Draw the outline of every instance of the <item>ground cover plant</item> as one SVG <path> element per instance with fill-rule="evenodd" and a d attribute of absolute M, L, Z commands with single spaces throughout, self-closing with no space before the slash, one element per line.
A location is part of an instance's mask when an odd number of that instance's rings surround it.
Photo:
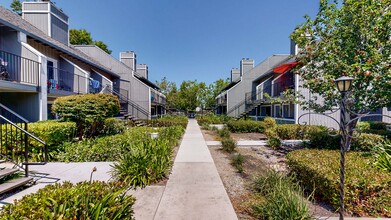
<path fill-rule="evenodd" d="M 135 201 L 134 197 L 125 195 L 125 188 L 119 183 L 108 183 L 95 181 L 93 182 L 83 182 L 75 184 L 68 182 L 52 184 L 47 186 L 35 193 L 24 196 L 21 200 L 17 200 L 14 204 L 5 205 L 0 212 L 0 219 L 41 219 L 45 220 L 56 219 L 117 219 L 133 219 L 133 211 L 132 207 Z"/>
<path fill-rule="evenodd" d="M 287 176 L 276 171 L 270 170 L 263 175 L 256 177 L 254 181 L 253 188 L 258 197 L 252 206 L 253 212 L 256 217 L 260 219 L 283 219 L 302 220 L 313 219 L 309 212 L 308 201 L 304 196 L 303 190 L 298 183 L 295 182 L 294 178 Z"/>
<path fill-rule="evenodd" d="M 345 170 L 346 174 L 345 183 L 345 203 L 346 211 L 350 214 L 358 216 L 374 216 L 391 217 L 391 173 L 375 167 L 375 158 L 368 153 L 356 152 L 348 152 L 346 156 L 346 165 Z M 331 204 L 336 210 L 339 206 L 339 151 L 335 150 L 321 150 L 311 149 L 309 150 L 299 150 L 291 152 L 287 155 L 287 162 L 291 172 L 295 174 L 300 182 L 311 192 L 314 191 L 316 198 Z"/>
<path fill-rule="evenodd" d="M 134 127 L 127 130 L 120 134 L 99 137 L 92 139 L 87 139 L 77 142 L 69 142 L 62 145 L 63 151 L 56 156 L 59 161 L 72 162 L 101 161 L 117 162 L 113 166 L 113 175 L 117 180 L 125 182 L 133 187 L 145 186 L 158 181 L 167 176 L 173 162 L 172 154 L 174 147 L 178 144 L 179 140 L 184 133 L 184 129 L 180 126 L 173 126 L 171 127 L 161 128 L 157 129 L 145 127 Z M 158 133 L 158 138 L 153 138 L 150 133 Z"/>

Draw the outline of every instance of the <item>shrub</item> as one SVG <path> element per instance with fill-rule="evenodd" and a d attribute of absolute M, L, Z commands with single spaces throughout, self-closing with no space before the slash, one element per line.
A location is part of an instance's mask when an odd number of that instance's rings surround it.
<path fill-rule="evenodd" d="M 278 135 L 275 129 L 276 128 L 270 128 L 272 129 L 267 129 L 265 132 L 265 134 L 267 137 L 268 138 L 267 143 L 269 146 L 275 149 L 279 148 L 281 144 L 281 140 Z"/>
<path fill-rule="evenodd" d="M 222 148 L 225 152 L 230 153 L 234 152 L 237 146 L 236 142 L 231 138 L 224 138 L 224 140 L 223 138 L 221 142 L 222 144 Z"/>
<path fill-rule="evenodd" d="M 166 115 L 161 118 L 148 121 L 148 125 L 154 127 L 164 127 L 177 126 L 181 126 L 185 129 L 186 129 L 188 122 L 188 118 L 184 116 L 174 116 Z"/>
<path fill-rule="evenodd" d="M 303 197 L 304 195 L 303 191 L 299 185 L 295 183 L 292 177 L 285 176 L 275 171 L 268 171 L 265 175 L 255 178 L 254 185 L 254 191 L 260 195 L 262 199 L 256 204 L 253 206 L 253 210 L 256 216 L 260 219 L 286 219 L 299 220 L 312 219 L 307 206 L 308 200 Z"/>
<path fill-rule="evenodd" d="M 266 119 L 265 117 L 263 121 L 264 125 L 264 129 L 270 129 L 276 127 L 277 124 L 274 118 L 268 117 L 266 117 Z"/>
<path fill-rule="evenodd" d="M 220 116 L 211 114 L 211 115 L 202 116 L 198 116 L 196 117 L 198 124 L 202 126 L 202 125 L 219 124 L 224 124 L 233 119 L 232 117 L 226 116 Z"/>
<path fill-rule="evenodd" d="M 293 139 L 300 140 L 306 140 L 310 138 L 311 134 L 311 133 L 316 132 L 321 130 L 320 126 L 303 125 L 293 124 L 283 124 L 275 126 L 275 130 L 279 138 L 285 140 L 295 140 Z"/>
<path fill-rule="evenodd" d="M 113 95 L 109 94 L 87 94 L 83 95 L 76 95 L 60 97 L 55 100 L 52 109 L 53 112 L 58 114 L 63 120 L 68 121 L 72 121 L 76 123 L 78 130 L 80 140 L 84 133 L 87 133 L 87 136 L 95 135 L 97 131 L 101 128 L 105 119 L 113 116 L 119 113 L 120 105 L 117 97 Z M 85 128 L 88 128 L 88 131 L 85 131 Z"/>
<path fill-rule="evenodd" d="M 42 121 L 34 123 L 29 123 L 28 126 L 28 131 L 36 136 L 45 142 L 47 145 L 52 146 L 58 145 L 72 140 L 75 136 L 76 132 L 76 124 L 72 122 L 62 122 L 51 120 L 47 121 Z"/>
<path fill-rule="evenodd" d="M 372 151 L 377 144 L 384 144 L 384 140 L 385 141 L 383 137 L 379 135 L 373 134 L 362 133 L 358 138 L 352 140 L 351 147 L 352 150 L 365 151 Z"/>
<path fill-rule="evenodd" d="M 264 123 L 259 121 L 247 120 L 240 120 L 234 121 L 236 120 L 232 120 L 228 122 L 227 121 L 227 126 L 231 132 L 238 133 L 249 133 L 253 132 L 262 133 L 264 130 Z"/>
<path fill-rule="evenodd" d="M 103 128 L 102 129 L 99 133 L 107 135 L 111 135 L 123 133 L 127 128 L 128 120 L 124 120 L 113 118 L 108 118 L 104 120 Z"/>
<path fill-rule="evenodd" d="M 379 170 L 374 167 L 374 157 L 365 157 L 359 152 L 348 152 L 346 156 L 345 176 L 345 203 L 346 211 L 351 214 L 361 216 L 376 216 L 391 217 L 391 173 Z M 298 150 L 289 153 L 287 156 L 287 162 L 292 173 L 294 173 L 304 186 L 311 192 L 315 190 L 315 196 L 320 199 L 331 204 L 336 210 L 339 206 L 339 161 L 340 155 L 339 151 L 321 150 Z"/>
<path fill-rule="evenodd" d="M 242 173 L 243 171 L 243 164 L 245 161 L 245 157 L 239 153 L 237 154 L 235 154 L 231 156 L 231 164 L 236 168 L 238 173 Z"/>
<path fill-rule="evenodd" d="M 365 121 L 363 122 L 358 122 L 356 128 L 362 132 L 366 132 L 372 128 L 369 127 L 371 127 L 370 123 Z"/>
<path fill-rule="evenodd" d="M 75 185 L 69 182 L 59 183 L 49 185 L 40 190 L 36 193 L 27 195 L 13 204 L 4 205 L 0 213 L 0 219 L 119 219 L 132 219 L 133 212 L 132 207 L 135 201 L 134 197 L 125 195 L 124 189 L 118 184 L 100 182 L 95 182 L 91 183 L 87 182 L 82 182 Z"/>
<path fill-rule="evenodd" d="M 228 138 L 230 137 L 230 133 L 229 129 L 225 126 L 223 126 L 225 127 L 219 130 L 217 130 L 217 135 L 218 133 L 219 137 L 224 138 Z"/>

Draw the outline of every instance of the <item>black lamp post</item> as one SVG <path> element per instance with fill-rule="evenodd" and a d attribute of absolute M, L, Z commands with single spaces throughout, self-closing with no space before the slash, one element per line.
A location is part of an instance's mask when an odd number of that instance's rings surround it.
<path fill-rule="evenodd" d="M 347 93 L 350 91 L 353 79 L 354 78 L 344 76 L 335 80 L 336 86 L 338 90 L 341 94 L 340 115 L 340 124 L 341 142 L 340 155 L 341 153 L 340 160 L 340 211 L 339 209 L 340 216 L 340 220 L 344 220 L 344 188 L 345 168 L 345 155 L 348 148 L 347 143 L 348 129 L 348 125 L 350 121 L 350 115 L 347 111 L 346 103 L 347 97 Z"/>

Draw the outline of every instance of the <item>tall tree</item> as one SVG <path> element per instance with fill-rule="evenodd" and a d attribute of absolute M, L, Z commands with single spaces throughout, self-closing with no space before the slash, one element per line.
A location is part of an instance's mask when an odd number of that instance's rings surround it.
<path fill-rule="evenodd" d="M 157 86 L 161 89 L 161 91 L 166 97 L 167 107 L 170 108 L 178 108 L 178 92 L 176 84 L 173 82 L 168 81 L 166 77 L 163 77 L 160 82 L 158 81 L 156 81 Z"/>
<path fill-rule="evenodd" d="M 97 46 L 106 52 L 106 53 L 111 54 L 112 52 L 113 51 L 109 50 L 107 44 L 101 41 L 94 41 L 92 37 L 91 38 L 91 33 L 89 32 L 85 29 L 70 29 L 69 34 L 69 38 L 70 44 L 75 45 L 95 45 Z"/>
<path fill-rule="evenodd" d="M 308 108 L 320 111 L 328 110 L 338 105 L 336 100 L 340 100 L 341 96 L 334 84 L 334 80 L 342 76 L 349 76 L 354 78 L 350 95 L 351 99 L 348 105 L 354 112 L 363 113 L 391 105 L 391 4 L 391 0 L 333 0 L 321 0 L 318 14 L 313 20 L 308 16 L 303 24 L 297 27 L 291 36 L 301 49 L 297 59 L 302 66 L 296 69 L 303 79 L 303 87 L 309 89 L 315 94 L 311 100 L 302 101 Z M 349 114 L 354 123 L 350 124 L 349 133 L 352 133 L 357 121 L 357 115 Z M 315 102 L 318 97 L 325 98 L 323 103 Z"/>
<path fill-rule="evenodd" d="M 22 15 L 22 3 L 18 0 L 13 0 L 10 6 L 10 7 L 12 10 L 14 12 L 19 15 Z"/>

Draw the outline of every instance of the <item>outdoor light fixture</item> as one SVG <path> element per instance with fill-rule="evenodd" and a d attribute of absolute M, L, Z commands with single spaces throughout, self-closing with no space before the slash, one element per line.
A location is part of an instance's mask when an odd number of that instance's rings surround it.
<path fill-rule="evenodd" d="M 350 90 L 351 88 L 352 83 L 353 79 L 352 77 L 343 76 L 335 80 L 336 85 L 339 92 L 346 92 Z"/>

